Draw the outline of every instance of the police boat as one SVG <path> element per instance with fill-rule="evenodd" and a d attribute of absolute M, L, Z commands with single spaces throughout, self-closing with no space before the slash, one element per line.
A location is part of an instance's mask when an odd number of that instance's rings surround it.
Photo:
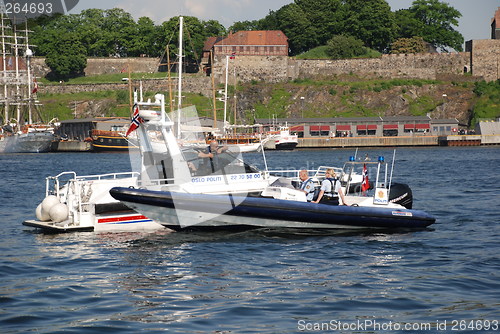
<path fill-rule="evenodd" d="M 420 229 L 435 223 L 435 217 L 423 211 L 412 209 L 411 191 L 408 186 L 392 184 L 387 172 L 389 167 L 382 157 L 363 168 L 376 168 L 376 176 L 372 188 L 362 192 L 345 194 L 346 203 L 335 205 L 308 202 L 305 193 L 293 186 L 298 180 L 299 170 L 273 172 L 266 169 L 261 171 L 243 161 L 242 155 L 233 152 L 218 150 L 216 154 L 200 154 L 200 148 L 179 146 L 176 131 L 177 126 L 166 113 L 163 94 L 157 94 L 154 102 L 137 102 L 141 122 L 137 129 L 141 153 L 140 180 L 136 187 L 113 187 L 110 191 L 111 196 L 135 211 L 173 230 L 197 229 L 279 228 L 320 229 Z M 322 166 L 310 173 L 317 187 L 324 178 L 327 166 Z M 153 149 L 150 138 L 162 138 L 164 150 Z M 338 173 L 342 173 L 342 168 L 337 168 Z"/>

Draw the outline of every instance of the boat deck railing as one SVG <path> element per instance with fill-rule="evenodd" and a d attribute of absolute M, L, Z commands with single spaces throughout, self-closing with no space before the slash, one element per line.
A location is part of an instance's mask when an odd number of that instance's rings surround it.
<path fill-rule="evenodd" d="M 50 176 L 46 178 L 46 196 L 50 195 L 54 195 L 61 199 L 61 192 L 64 184 L 79 183 L 91 182 L 106 180 L 114 180 L 130 178 L 138 178 L 140 174 L 137 172 L 129 172 L 109 173 L 105 174 L 91 175 L 77 176 L 76 172 L 72 171 L 67 171 L 59 174 L 55 176 Z"/>

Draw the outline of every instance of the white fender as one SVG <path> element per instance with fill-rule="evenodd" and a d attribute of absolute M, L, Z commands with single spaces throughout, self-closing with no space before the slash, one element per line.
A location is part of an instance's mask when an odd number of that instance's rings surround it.
<path fill-rule="evenodd" d="M 64 221 L 68 218 L 69 214 L 69 211 L 68 206 L 62 203 L 58 203 L 51 208 L 49 213 L 51 220 L 57 223 Z"/>
<path fill-rule="evenodd" d="M 36 211 L 36 216 L 39 221 L 49 221 L 50 219 L 50 215 L 42 209 L 42 203 L 41 203 L 37 206 Z"/>

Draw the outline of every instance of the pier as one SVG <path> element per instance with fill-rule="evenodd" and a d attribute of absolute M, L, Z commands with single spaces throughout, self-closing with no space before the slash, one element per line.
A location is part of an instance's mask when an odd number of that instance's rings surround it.
<path fill-rule="evenodd" d="M 398 136 L 396 137 L 344 137 L 322 138 L 299 138 L 298 148 L 323 148 L 331 147 L 335 148 L 352 147 L 363 147 L 406 146 L 438 146 L 438 136 Z"/>

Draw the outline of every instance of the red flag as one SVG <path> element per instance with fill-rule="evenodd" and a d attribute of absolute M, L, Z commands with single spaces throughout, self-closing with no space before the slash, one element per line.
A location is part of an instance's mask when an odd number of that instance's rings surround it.
<path fill-rule="evenodd" d="M 137 104 L 134 104 L 133 108 L 134 112 L 133 110 L 132 120 L 128 130 L 127 129 L 126 136 L 127 136 L 138 128 L 140 124 L 144 122 L 144 121 L 139 115 L 139 108 Z"/>
<path fill-rule="evenodd" d="M 36 78 L 34 78 L 34 87 L 32 91 L 32 95 L 33 94 L 37 93 L 38 89 L 38 86 Z"/>
<path fill-rule="evenodd" d="M 369 188 L 369 181 L 366 164 L 365 163 L 363 167 L 362 178 L 363 176 L 362 182 L 361 189 L 364 194 Z"/>

